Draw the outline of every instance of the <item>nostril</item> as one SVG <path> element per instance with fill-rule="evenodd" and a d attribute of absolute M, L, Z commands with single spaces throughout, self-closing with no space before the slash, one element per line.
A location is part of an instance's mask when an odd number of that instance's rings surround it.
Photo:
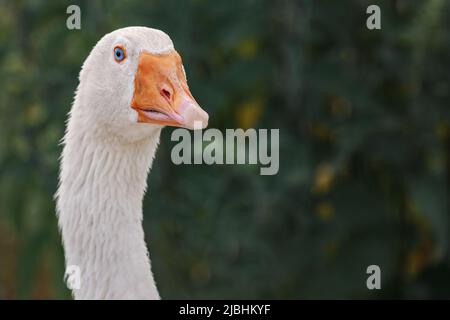
<path fill-rule="evenodd" d="M 161 89 L 161 94 L 166 98 L 169 100 L 171 100 L 171 95 L 170 91 L 169 91 L 166 89 Z"/>

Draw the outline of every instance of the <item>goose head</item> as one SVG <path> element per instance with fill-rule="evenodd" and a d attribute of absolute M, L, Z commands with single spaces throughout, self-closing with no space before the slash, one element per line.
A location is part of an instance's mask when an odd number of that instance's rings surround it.
<path fill-rule="evenodd" d="M 80 83 L 77 92 L 77 100 L 80 100 L 80 113 L 84 115 L 85 125 L 102 130 L 96 130 L 108 134 L 122 137 L 129 141 L 143 138 L 165 126 L 172 126 L 193 129 L 198 127 L 205 128 L 208 122 L 208 114 L 201 108 L 192 95 L 188 86 L 185 70 L 181 58 L 168 35 L 159 30 L 143 27 L 130 27 L 116 30 L 104 36 L 95 46 L 86 60 L 80 73 Z"/>

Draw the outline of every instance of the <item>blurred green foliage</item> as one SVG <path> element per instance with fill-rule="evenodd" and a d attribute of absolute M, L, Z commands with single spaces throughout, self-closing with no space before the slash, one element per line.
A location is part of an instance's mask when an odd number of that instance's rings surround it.
<path fill-rule="evenodd" d="M 81 1 L 82 30 L 69 32 L 66 27 L 66 8 L 72 1 L 1 1 L 0 17 L 0 298 L 70 298 L 63 282 L 64 263 L 52 198 L 57 186 L 59 146 L 81 65 L 100 36 L 122 26 L 141 25 L 162 29 L 170 35 L 183 58 L 192 92 L 210 115 L 210 128 L 280 128 L 280 170 L 277 176 L 260 176 L 258 166 L 174 166 L 170 160 L 170 128 L 165 129 L 149 181 L 149 193 L 146 197 L 144 225 L 156 278 L 162 298 L 450 298 L 449 212 L 448 207 L 449 185 L 450 3 L 444 0 L 348 1 L 305 0 L 179 1 Z M 368 31 L 365 25 L 367 5 L 377 3 L 382 9 L 382 30 Z M 366 287 L 366 268 L 373 263 L 382 268 L 382 291 L 369 291 Z"/>

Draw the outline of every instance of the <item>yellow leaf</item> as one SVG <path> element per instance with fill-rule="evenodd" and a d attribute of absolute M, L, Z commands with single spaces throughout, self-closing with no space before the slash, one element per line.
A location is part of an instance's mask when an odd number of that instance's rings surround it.
<path fill-rule="evenodd" d="M 251 58 L 255 56 L 257 52 L 258 48 L 258 43 L 256 39 L 251 38 L 247 38 L 240 42 L 237 46 L 237 51 L 238 55 L 244 58 Z"/>
<path fill-rule="evenodd" d="M 406 272 L 409 277 L 414 277 L 418 275 L 422 270 L 432 262 L 433 258 L 433 247 L 431 239 L 423 239 L 421 243 L 411 252 L 408 255 L 406 259 Z"/>
<path fill-rule="evenodd" d="M 440 121 L 442 122 L 438 122 L 435 127 L 435 133 L 438 138 L 444 141 L 449 135 L 450 133 L 450 129 L 449 124 L 444 122 L 445 121 Z"/>
<path fill-rule="evenodd" d="M 331 113 L 336 116 L 342 115 L 347 116 L 351 114 L 352 110 L 352 104 L 346 99 L 342 97 L 333 97 L 330 102 L 330 105 Z"/>
<path fill-rule="evenodd" d="M 310 130 L 313 136 L 320 140 L 325 141 L 332 141 L 335 139 L 335 135 L 329 127 L 324 123 L 316 123 L 311 126 Z"/>
<path fill-rule="evenodd" d="M 317 168 L 314 180 L 314 185 L 312 191 L 315 193 L 322 194 L 327 192 L 330 190 L 333 180 L 334 176 L 334 172 L 332 167 L 328 164 L 322 164 Z"/>
<path fill-rule="evenodd" d="M 262 113 L 263 107 L 263 102 L 262 98 L 258 97 L 251 100 L 245 102 L 239 106 L 236 114 L 237 122 L 240 128 L 246 129 L 254 126 L 259 119 Z"/>
<path fill-rule="evenodd" d="M 320 202 L 316 207 L 316 212 L 317 214 L 322 220 L 327 221 L 331 220 L 333 218 L 334 214 L 334 209 L 330 202 Z"/>
<path fill-rule="evenodd" d="M 323 250 L 326 257 L 330 259 L 334 259 L 338 255 L 340 247 L 339 243 L 335 241 L 328 241 L 324 246 Z"/>
<path fill-rule="evenodd" d="M 204 282 L 208 282 L 210 280 L 211 276 L 211 271 L 208 265 L 204 263 L 200 262 L 196 263 L 192 266 L 190 271 L 192 279 L 196 281 Z"/>
<path fill-rule="evenodd" d="M 45 117 L 45 111 L 41 104 L 37 103 L 33 103 L 32 105 L 28 107 L 26 111 L 26 115 L 27 123 L 31 125 L 34 125 L 40 123 Z"/>

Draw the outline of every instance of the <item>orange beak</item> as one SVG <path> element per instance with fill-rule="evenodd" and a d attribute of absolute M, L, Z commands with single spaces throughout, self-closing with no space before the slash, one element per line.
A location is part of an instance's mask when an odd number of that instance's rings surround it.
<path fill-rule="evenodd" d="M 159 55 L 143 52 L 140 55 L 134 82 L 134 95 L 130 106 L 138 112 L 138 122 L 149 123 L 193 129 L 195 123 L 201 124 L 194 129 L 204 128 L 208 125 L 208 115 L 198 104 L 193 97 L 189 90 L 183 69 L 180 55 L 174 50 L 168 53 Z"/>

